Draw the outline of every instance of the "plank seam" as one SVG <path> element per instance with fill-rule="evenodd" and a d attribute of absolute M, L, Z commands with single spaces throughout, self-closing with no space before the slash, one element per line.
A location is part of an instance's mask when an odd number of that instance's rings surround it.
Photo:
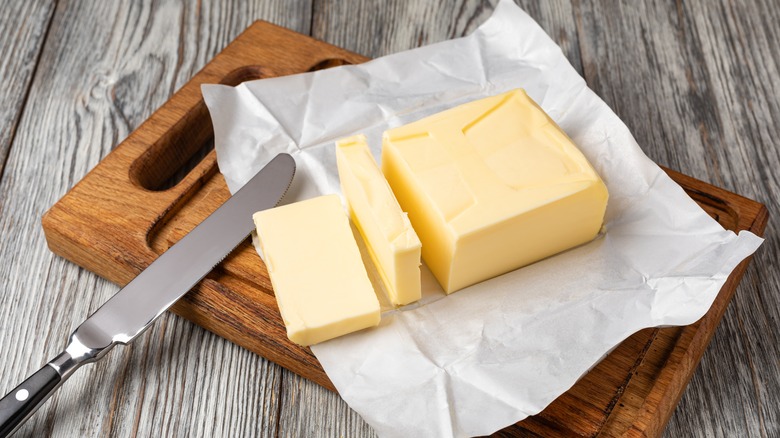
<path fill-rule="evenodd" d="M 0 181 L 2 181 L 5 173 L 6 165 L 10 156 L 10 152 L 13 148 L 21 119 L 26 109 L 30 94 L 37 75 L 40 62 L 44 49 L 48 40 L 49 34 L 57 8 L 59 4 L 59 0 L 53 0 L 53 6 L 49 15 L 43 37 L 37 53 L 35 57 L 35 62 L 29 79 L 26 85 L 26 89 L 20 105 L 19 110 L 11 126 L 8 146 L 8 150 L 0 163 Z"/>
<path fill-rule="evenodd" d="M 752 390 L 757 400 L 761 399 L 762 392 L 755 366 L 752 359 L 753 355 L 749 341 L 749 337 L 745 330 L 743 318 L 740 315 L 739 303 L 733 300 L 731 307 L 736 319 L 738 330 L 742 338 L 745 345 L 744 347 L 746 351 L 745 358 L 749 369 L 750 379 L 753 387 Z M 761 406 L 757 406 L 756 413 L 759 423 L 758 425 L 762 438 L 768 437 L 766 430 L 763 410 Z M 745 430 L 749 430 L 750 423 L 747 415 L 744 415 L 745 425 Z"/>
<path fill-rule="evenodd" d="M 311 3 L 310 11 L 309 26 L 307 34 L 312 37 L 314 37 L 313 33 L 315 17 L 316 9 L 315 3 L 316 5 L 317 0 L 312 0 Z"/>
<path fill-rule="evenodd" d="M 285 379 L 285 374 L 283 370 L 280 370 L 280 375 L 278 387 L 279 395 L 277 405 L 277 412 L 276 412 L 274 436 L 275 438 L 279 438 L 280 434 L 280 428 L 282 411 L 284 392 L 283 394 L 283 390 Z"/>
<path fill-rule="evenodd" d="M 580 0 L 572 0 L 572 18 L 574 22 L 574 25 L 577 38 L 577 49 L 579 53 L 579 70 L 588 87 L 590 87 L 590 83 L 586 75 L 583 46 L 583 34 L 580 20 L 581 14 Z M 576 69 L 578 66 L 572 66 Z"/>

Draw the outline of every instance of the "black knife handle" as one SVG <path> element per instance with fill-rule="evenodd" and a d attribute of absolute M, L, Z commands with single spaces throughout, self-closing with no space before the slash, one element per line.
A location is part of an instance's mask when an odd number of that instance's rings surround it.
<path fill-rule="evenodd" d="M 59 373 L 51 366 L 47 364 L 28 378 L 7 395 L 0 400 L 0 438 L 6 437 L 13 433 L 19 425 L 37 410 L 39 406 L 43 404 L 58 386 L 62 379 Z"/>

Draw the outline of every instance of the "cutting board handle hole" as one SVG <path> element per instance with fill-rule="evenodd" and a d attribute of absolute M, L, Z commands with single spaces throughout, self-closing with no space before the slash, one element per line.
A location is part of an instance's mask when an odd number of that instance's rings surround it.
<path fill-rule="evenodd" d="M 150 188 L 150 190 L 162 191 L 167 190 L 175 186 L 180 182 L 203 161 L 212 150 L 214 150 L 214 145 L 213 136 L 205 142 L 183 163 L 167 178 L 154 188 Z"/>
<path fill-rule="evenodd" d="M 247 66 L 243 66 L 228 73 L 220 82 L 222 85 L 236 86 L 243 82 L 264 78 L 277 76 L 279 76 L 269 69 L 258 65 L 249 65 Z"/>
<path fill-rule="evenodd" d="M 337 58 L 328 58 L 317 63 L 308 69 L 309 73 L 310 72 L 327 69 L 333 67 L 347 65 L 353 64 L 343 59 Z"/>
<path fill-rule="evenodd" d="M 211 157 L 201 166 L 202 162 L 210 155 L 214 148 L 213 137 L 213 129 L 206 105 L 202 99 L 189 110 L 135 161 L 130 169 L 130 178 L 138 186 L 151 191 L 165 191 L 176 186 L 197 168 L 201 168 L 201 173 L 210 171 L 214 166 L 215 159 Z M 220 82 L 225 85 L 235 86 L 242 82 L 267 77 L 276 76 L 270 69 L 257 65 L 248 65 L 236 69 L 227 74 Z"/>
<path fill-rule="evenodd" d="M 190 174 L 209 154 L 214 149 L 213 138 L 213 129 L 205 103 L 201 100 L 150 146 L 146 152 L 136 159 L 129 169 L 131 181 L 142 188 L 152 191 L 165 191 L 175 186 Z M 213 162 L 210 166 L 204 163 L 205 167 L 213 167 Z"/>

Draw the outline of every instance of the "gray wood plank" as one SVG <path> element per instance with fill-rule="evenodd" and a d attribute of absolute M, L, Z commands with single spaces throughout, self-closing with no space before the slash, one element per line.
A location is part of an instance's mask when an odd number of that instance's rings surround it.
<path fill-rule="evenodd" d="M 701 431 L 699 436 L 722 436 L 747 435 L 769 437 L 780 436 L 780 317 L 780 275 L 777 270 L 780 247 L 777 237 L 778 221 L 776 213 L 780 207 L 780 186 L 777 171 L 780 161 L 776 140 L 780 134 L 780 86 L 776 80 L 780 75 L 780 12 L 775 1 L 721 2 L 716 5 L 700 0 L 684 6 L 683 13 L 689 17 L 691 30 L 696 34 L 703 54 L 702 63 L 709 75 L 714 103 L 719 113 L 720 130 L 709 138 L 714 157 L 711 164 L 721 176 L 715 179 L 725 187 L 765 203 L 771 213 L 764 246 L 756 257 L 702 361 L 700 366 L 668 427 L 669 436 L 691 436 L 690 430 Z"/>
<path fill-rule="evenodd" d="M 309 32 L 311 3 L 221 1 L 103 2 L 75 1 L 61 3 L 57 8 L 0 186 L 4 209 L 0 217 L 0 285 L 0 344 L 4 352 L 0 391 L 7 391 L 63 348 L 68 335 L 77 324 L 115 292 L 118 288 L 49 253 L 40 225 L 40 215 L 192 75 L 255 19 L 262 18 L 302 32 Z M 101 363 L 88 366 L 78 372 L 20 431 L 18 436 L 276 436 L 280 368 L 177 317 L 167 315 L 134 345 L 116 349 Z"/>
<path fill-rule="evenodd" d="M 312 36 L 330 43 L 373 58 L 466 35 L 470 33 L 488 18 L 498 0 L 482 2 L 468 0 L 426 1 L 420 2 L 390 1 L 376 2 L 359 0 L 339 1 L 319 1 L 314 2 L 312 22 Z M 568 1 L 537 2 L 532 0 L 518 0 L 519 5 L 530 14 L 561 47 L 572 64 L 580 71 L 581 66 L 572 6 Z"/>
<path fill-rule="evenodd" d="M 0 11 L 0 48 L 0 80 L 3 85 L 0 90 L 0 177 L 2 177 L 6 159 L 29 88 L 30 84 L 54 9 L 54 0 L 4 3 Z M 2 200 L 0 200 L 0 210 L 2 210 Z"/>
<path fill-rule="evenodd" d="M 673 6 L 669 2 L 651 1 L 629 5 L 605 1 L 580 3 L 577 9 L 585 77 L 592 88 L 623 118 L 647 154 L 658 163 L 763 202 L 771 212 L 778 208 L 778 182 L 775 170 L 780 163 L 777 150 L 773 145 L 780 119 L 778 76 L 778 27 L 780 16 L 775 2 L 681 2 Z M 666 431 L 666 436 L 777 436 L 780 432 L 778 413 L 780 386 L 778 331 L 780 327 L 780 280 L 776 271 L 778 251 L 776 218 L 770 217 L 766 242 L 749 269 Z"/>
<path fill-rule="evenodd" d="M 421 2 L 387 1 L 379 2 L 352 0 L 350 1 L 315 1 L 312 22 L 312 36 L 355 52 L 371 57 L 376 57 L 465 35 L 475 28 L 489 16 L 496 1 L 481 3 L 470 1 L 427 1 Z"/>

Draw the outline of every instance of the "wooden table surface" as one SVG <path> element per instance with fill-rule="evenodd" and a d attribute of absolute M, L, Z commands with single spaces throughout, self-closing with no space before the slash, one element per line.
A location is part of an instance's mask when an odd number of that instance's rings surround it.
<path fill-rule="evenodd" d="M 0 392 L 5 393 L 62 349 L 71 330 L 119 288 L 49 253 L 40 224 L 41 215 L 197 71 L 254 20 L 263 19 L 368 56 L 375 57 L 468 34 L 488 17 L 495 1 L 261 0 L 143 1 L 3 0 L 0 9 L 0 328 Z M 778 272 L 777 208 L 780 203 L 780 153 L 775 141 L 780 135 L 780 8 L 775 0 L 745 2 L 697 0 L 687 1 L 646 0 L 628 6 L 612 1 L 520 1 L 522 5 L 558 43 L 574 66 L 629 127 L 644 150 L 655 162 L 767 204 L 771 215 L 764 246 L 757 253 L 667 429 L 666 436 L 780 436 L 780 276 Z M 370 428 L 337 396 L 176 316 L 166 315 L 133 345 L 113 350 L 102 362 L 82 368 L 19 432 L 19 436 L 374 436 Z"/>

